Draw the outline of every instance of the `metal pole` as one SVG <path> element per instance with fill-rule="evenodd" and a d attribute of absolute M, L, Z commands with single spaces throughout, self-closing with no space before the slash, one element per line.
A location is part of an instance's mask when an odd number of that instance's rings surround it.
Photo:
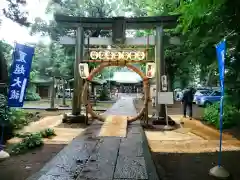
<path fill-rule="evenodd" d="M 82 92 L 82 80 L 80 77 L 78 69 L 79 63 L 84 60 L 84 30 L 81 26 L 77 28 L 76 35 L 76 40 L 75 55 L 74 72 L 74 89 L 73 93 L 72 110 L 72 114 L 75 115 L 79 115 L 81 112 L 81 103 L 80 96 Z"/>
<path fill-rule="evenodd" d="M 169 126 L 169 122 L 168 119 L 169 121 L 168 116 L 167 105 L 165 105 L 165 109 L 166 117 L 166 124 L 167 128 Z"/>
<path fill-rule="evenodd" d="M 164 121 L 166 117 L 166 112 L 165 105 L 163 104 L 158 104 L 158 93 L 162 91 L 161 80 L 161 76 L 165 74 L 165 66 L 164 53 L 163 38 L 164 34 L 163 27 L 159 26 L 156 29 L 156 38 L 155 51 L 155 55 L 156 73 L 156 110 L 156 117 L 157 115 L 158 119 L 163 118 Z"/>

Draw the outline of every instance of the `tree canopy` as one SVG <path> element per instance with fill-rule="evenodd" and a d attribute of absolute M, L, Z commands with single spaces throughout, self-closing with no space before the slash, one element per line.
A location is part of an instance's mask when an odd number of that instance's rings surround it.
<path fill-rule="evenodd" d="M 21 25 L 25 26 L 29 26 L 30 24 L 27 18 L 28 14 L 28 12 L 24 11 L 23 8 L 26 4 L 26 0 L 4 0 L 2 1 L 6 1 L 7 7 L 2 9 L 3 13 L 5 16 L 6 17 Z"/>

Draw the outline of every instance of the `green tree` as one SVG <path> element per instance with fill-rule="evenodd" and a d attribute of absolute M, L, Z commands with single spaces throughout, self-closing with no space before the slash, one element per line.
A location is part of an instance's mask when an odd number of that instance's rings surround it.
<path fill-rule="evenodd" d="M 116 15 L 121 13 L 122 9 L 120 8 L 120 4 L 115 1 L 98 0 L 82 1 L 73 0 L 67 1 L 63 1 L 50 1 L 47 7 L 46 12 L 48 14 L 62 13 L 64 14 L 76 16 L 104 17 L 108 17 Z M 52 57 L 52 61 L 51 59 L 52 64 L 55 64 L 57 68 L 52 68 L 56 74 L 68 74 L 73 77 L 73 70 L 74 52 L 74 47 L 61 47 L 62 52 L 66 54 L 66 55 L 59 53 L 54 52 L 57 49 L 53 47 L 57 44 L 58 38 L 65 35 L 72 35 L 72 30 L 67 29 L 58 24 L 57 25 L 55 21 L 51 21 L 48 23 L 40 18 L 36 18 L 34 23 L 31 27 L 32 34 L 39 33 L 44 36 L 50 36 L 55 45 L 49 47 L 52 48 L 51 52 L 53 52 Z M 86 36 L 97 37 L 101 34 L 101 36 L 108 36 L 109 32 L 103 31 L 99 29 L 90 31 L 86 31 Z M 101 76 L 105 78 L 109 74 L 108 69 L 104 69 Z M 90 70 L 97 66 L 97 63 L 89 63 Z M 61 54 L 59 58 L 55 57 L 56 54 Z M 68 70 L 68 72 L 63 73 L 62 70 Z M 58 72 L 55 71 L 58 70 Z M 111 75 L 112 77 L 112 72 Z"/>
<path fill-rule="evenodd" d="M 6 8 L 1 9 L 3 12 L 4 16 L 19 24 L 25 26 L 29 26 L 30 24 L 27 19 L 28 12 L 22 10 L 23 8 L 26 4 L 26 0 L 2 0 L 6 2 L 7 6 Z"/>

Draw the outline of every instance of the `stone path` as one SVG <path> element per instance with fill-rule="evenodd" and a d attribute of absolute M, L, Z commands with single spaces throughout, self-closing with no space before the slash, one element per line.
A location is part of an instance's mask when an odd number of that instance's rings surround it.
<path fill-rule="evenodd" d="M 122 97 L 114 104 L 113 105 L 113 106 L 104 112 L 103 115 L 113 115 L 130 116 L 136 116 L 137 114 L 137 112 L 134 106 L 133 99 L 132 97 L 128 96 L 124 96 Z"/>
<path fill-rule="evenodd" d="M 44 143 L 47 144 L 68 144 L 75 138 L 81 134 L 85 129 L 86 128 L 77 128 L 79 129 L 71 128 L 59 128 L 55 127 L 54 129 L 56 134 L 58 135 L 56 136 L 55 136 L 50 139 L 44 139 Z"/>
<path fill-rule="evenodd" d="M 127 95 L 123 96 L 110 108 L 101 115 L 106 116 L 107 116 L 106 120 L 105 121 L 103 124 L 99 134 L 99 136 L 126 137 L 127 129 L 127 117 L 129 116 L 133 116 L 137 115 L 137 113 L 133 103 L 133 98 L 130 96 L 125 96 Z"/>
<path fill-rule="evenodd" d="M 27 126 L 26 126 L 18 132 L 23 132 L 21 133 L 28 132 L 38 132 L 47 128 L 53 128 L 62 123 L 62 115 L 57 115 L 59 116 L 48 116 L 43 118 L 38 121 L 34 122 L 32 122 Z"/>
<path fill-rule="evenodd" d="M 101 128 L 99 135 L 101 137 L 126 137 L 127 131 L 127 117 L 125 116 L 121 116 L 109 115 L 106 119 Z"/>
<path fill-rule="evenodd" d="M 77 137 L 67 146 L 41 170 L 26 180 L 89 180 L 87 179 L 96 180 L 138 180 L 158 180 L 155 168 L 153 164 L 145 135 L 139 122 L 127 126 L 127 134 L 126 138 L 116 137 L 98 137 L 102 124 L 100 123 L 95 123 L 88 127 L 82 134 Z M 129 116 L 136 116 L 136 111 L 133 105 L 133 98 L 125 98 L 119 100 L 112 108 L 105 113 L 108 115 L 116 115 L 110 113 L 117 113 L 118 115 Z"/>

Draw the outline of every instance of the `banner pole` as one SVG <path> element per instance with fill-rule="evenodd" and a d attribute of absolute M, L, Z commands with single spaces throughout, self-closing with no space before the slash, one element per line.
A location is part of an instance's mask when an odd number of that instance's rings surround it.
<path fill-rule="evenodd" d="M 224 89 L 224 83 L 225 65 L 225 61 L 226 47 L 226 43 L 225 38 L 224 40 L 217 44 L 216 47 L 217 56 L 218 62 L 220 82 L 221 93 L 220 106 L 220 114 L 219 119 L 220 123 L 219 134 L 220 135 L 219 142 L 218 162 L 218 165 L 210 169 L 209 174 L 214 177 L 220 179 L 228 179 L 230 175 L 228 171 L 224 169 L 221 165 L 222 161 L 222 143 L 223 125 L 223 111 L 224 105 L 223 107 Z"/>
<path fill-rule="evenodd" d="M 220 130 L 219 128 L 220 133 L 219 146 L 218 160 L 218 164 L 219 168 L 221 166 L 222 158 L 222 142 L 223 126 L 223 102 L 224 92 L 220 92 L 222 93 L 220 103 Z"/>

